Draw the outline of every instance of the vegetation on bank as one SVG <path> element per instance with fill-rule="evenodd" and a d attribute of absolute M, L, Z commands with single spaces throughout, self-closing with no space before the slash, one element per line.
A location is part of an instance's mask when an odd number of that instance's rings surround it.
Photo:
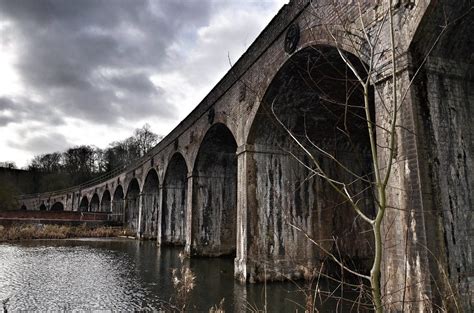
<path fill-rule="evenodd" d="M 0 211 L 5 210 L 9 210 L 16 209 L 18 208 L 18 204 L 16 198 L 18 194 L 18 192 L 16 188 L 10 183 L 0 178 Z"/>
<path fill-rule="evenodd" d="M 61 152 L 48 153 L 35 156 L 25 169 L 34 172 L 42 173 L 39 183 L 34 186 L 38 189 L 30 192 L 41 192 L 61 189 L 83 183 L 89 180 L 98 178 L 116 169 L 127 165 L 143 156 L 155 146 L 163 137 L 152 132 L 150 125 L 146 124 L 141 128 L 135 129 L 133 135 L 125 140 L 113 142 L 106 148 L 102 149 L 89 145 L 85 145 L 73 147 Z"/>
<path fill-rule="evenodd" d="M 60 225 L 27 224 L 15 224 L 17 225 L 5 226 L 0 226 L 0 241 L 9 241 L 35 239 L 61 239 L 87 237 L 108 237 L 131 236 L 134 234 L 128 230 L 121 227 L 99 226 L 101 227 L 89 227 L 84 224 L 80 226 Z"/>

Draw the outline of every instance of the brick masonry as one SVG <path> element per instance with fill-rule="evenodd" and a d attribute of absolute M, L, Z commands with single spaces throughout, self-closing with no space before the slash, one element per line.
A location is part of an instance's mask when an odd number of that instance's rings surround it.
<path fill-rule="evenodd" d="M 361 16 L 356 1 L 313 1 L 295 0 L 285 5 L 245 53 L 193 111 L 147 155 L 117 176 L 87 188 L 25 196 L 19 200 L 29 209 L 49 208 L 59 201 L 70 211 L 88 210 L 94 196 L 94 208 L 111 212 L 135 229 L 140 238 L 156 238 L 160 244 L 184 244 L 189 254 L 212 255 L 235 253 L 235 277 L 242 281 L 306 277 L 325 256 L 289 225 L 295 222 L 318 239 L 337 236 L 348 258 L 358 258 L 363 269 L 364 259 L 372 257 L 364 243 L 371 239 L 359 237 L 350 245 L 343 238 L 353 238 L 355 234 L 344 230 L 361 231 L 361 224 L 353 222 L 355 216 L 343 208 L 332 212 L 327 208 L 336 206 L 337 196 L 328 191 L 318 178 L 304 179 L 308 174 L 295 159 L 287 156 L 282 148 L 291 146 L 262 116 L 268 113 L 268 100 L 283 99 L 292 106 L 285 107 L 286 121 L 295 127 L 302 124 L 291 114 L 291 108 L 311 109 L 302 83 L 289 88 L 295 73 L 290 64 L 301 64 L 301 56 L 315 57 L 317 51 L 335 51 L 336 45 L 367 63 L 369 48 L 362 32 L 353 36 L 342 30 L 341 25 L 360 30 L 362 20 L 371 37 L 381 29 L 376 51 L 380 57 L 375 65 L 374 94 L 374 115 L 378 124 L 385 125 L 390 117 L 383 105 L 393 100 L 392 71 L 390 59 L 390 33 L 384 16 L 387 6 L 385 1 L 362 1 Z M 442 306 L 452 310 L 458 307 L 468 311 L 474 310 L 473 225 L 473 169 L 474 137 L 472 124 L 473 102 L 472 40 L 468 35 L 474 32 L 468 1 L 416 1 L 402 1 L 396 6 L 394 19 L 396 34 L 398 97 L 403 99 L 398 116 L 395 164 L 389 182 L 389 208 L 384 224 L 383 286 L 387 308 L 394 311 L 427 312 Z M 292 23 L 298 23 L 301 33 L 294 53 L 284 51 L 286 31 Z M 380 164 L 387 162 L 386 133 L 377 130 Z M 329 141 L 327 129 L 314 128 L 314 133 L 328 148 L 337 141 Z M 353 155 L 364 156 L 367 150 L 361 144 L 358 149 L 351 152 L 335 149 L 334 153 L 342 153 L 348 161 Z M 444 24 L 448 24 L 443 37 L 437 40 Z M 367 171 L 365 164 L 357 170 Z M 329 91 L 342 87 L 327 87 Z"/>

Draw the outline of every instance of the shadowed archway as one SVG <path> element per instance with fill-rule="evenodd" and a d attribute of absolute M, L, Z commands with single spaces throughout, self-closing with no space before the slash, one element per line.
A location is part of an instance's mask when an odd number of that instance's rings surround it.
<path fill-rule="evenodd" d="M 237 195 L 237 163 L 236 152 L 237 144 L 231 131 L 223 124 L 215 124 L 209 129 L 204 138 L 199 149 L 193 172 L 192 236 L 192 249 L 195 254 L 210 256 L 215 256 L 235 253 L 236 243 L 236 217 Z"/>
<path fill-rule="evenodd" d="M 90 212 L 99 212 L 100 210 L 100 201 L 99 197 L 97 193 L 94 193 L 94 194 L 90 202 Z"/>
<path fill-rule="evenodd" d="M 115 221 L 119 221 L 124 222 L 124 205 L 125 207 L 124 200 L 124 194 L 123 189 L 121 185 L 118 185 L 115 190 L 114 192 L 112 204 L 112 219 Z"/>
<path fill-rule="evenodd" d="M 63 203 L 58 201 L 59 202 L 54 203 L 50 210 L 51 211 L 64 211 L 64 207 Z"/>
<path fill-rule="evenodd" d="M 255 173 L 246 184 L 253 187 L 247 189 L 249 208 L 250 233 L 257 237 L 248 247 L 254 268 L 258 270 L 260 262 L 267 262 L 270 275 L 281 277 L 303 274 L 292 272 L 300 265 L 322 261 L 328 257 L 307 239 L 306 235 L 321 243 L 323 247 L 363 271 L 368 270 L 373 253 L 368 243 L 371 239 L 367 225 L 356 218 L 356 214 L 344 198 L 331 187 L 325 179 L 321 178 L 312 157 L 320 164 L 323 172 L 336 181 L 344 183 L 356 201 L 363 203 L 367 214 L 372 214 L 374 207 L 371 185 L 366 182 L 371 172 L 370 146 L 364 108 L 363 91 L 352 72 L 346 65 L 335 48 L 324 46 L 307 47 L 296 53 L 286 62 L 273 79 L 264 96 L 252 126 L 247 143 L 252 150 L 248 163 L 248 172 Z M 272 264 L 281 269 L 278 263 L 283 261 L 293 263 L 288 268 L 288 273 L 273 271 Z M 346 54 L 359 71 L 363 72 L 362 64 L 352 55 Z M 311 157 L 297 144 L 296 140 L 310 152 Z M 258 272 L 253 279 L 260 280 Z M 352 172 L 345 171 L 344 167 L 349 168 Z"/>
<path fill-rule="evenodd" d="M 110 212 L 111 210 L 111 195 L 109 189 L 105 190 L 102 196 L 102 199 L 100 203 L 100 211 L 103 212 Z"/>
<path fill-rule="evenodd" d="M 140 227 L 140 235 L 146 238 L 157 238 L 157 221 L 159 205 L 159 182 L 157 173 L 155 169 L 151 169 L 148 173 L 145 180 L 143 190 L 143 196 L 142 213 Z"/>
<path fill-rule="evenodd" d="M 88 212 L 89 210 L 89 202 L 87 196 L 83 196 L 79 205 L 79 211 L 84 212 Z"/>
<path fill-rule="evenodd" d="M 166 243 L 182 245 L 185 243 L 186 199 L 187 199 L 187 176 L 188 170 L 183 156 L 179 153 L 175 153 L 172 157 L 168 165 L 163 185 L 163 199 L 162 222 L 162 243 Z"/>
<path fill-rule="evenodd" d="M 140 200 L 140 187 L 137 179 L 133 178 L 129 183 L 125 197 L 125 204 L 124 221 L 125 225 L 133 231 L 138 231 L 139 204 Z"/>

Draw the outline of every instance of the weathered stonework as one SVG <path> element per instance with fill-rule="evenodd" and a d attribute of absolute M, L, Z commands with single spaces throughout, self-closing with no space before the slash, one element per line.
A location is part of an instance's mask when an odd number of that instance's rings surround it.
<path fill-rule="evenodd" d="M 348 124 L 358 144 L 349 143 L 334 131 L 341 121 L 330 116 L 340 114 L 337 110 L 323 110 L 326 93 L 343 102 L 349 87 L 338 82 L 337 76 L 346 71 L 335 48 L 335 39 L 343 50 L 367 63 L 368 48 L 362 40 L 351 42 L 337 26 L 345 23 L 357 28 L 363 20 L 370 34 L 374 34 L 383 19 L 386 3 L 381 1 L 364 1 L 361 7 L 362 17 L 353 1 L 313 1 L 297 0 L 285 5 L 246 52 L 204 99 L 170 134 L 144 157 L 115 176 L 90 186 L 24 197 L 20 201 L 29 209 L 49 209 L 59 201 L 67 211 L 90 210 L 111 211 L 114 219 L 122 221 L 142 238 L 157 238 L 159 244 L 183 244 L 190 255 L 218 255 L 235 253 L 235 277 L 243 282 L 309 276 L 325 256 L 294 225 L 321 242 L 323 247 L 357 262 L 361 270 L 366 271 L 371 258 L 370 235 L 360 235 L 365 227 L 320 178 L 311 176 L 307 167 L 310 162 L 300 150 L 293 156 L 288 154 L 295 146 L 271 117 L 271 105 L 284 124 L 304 139 L 301 125 L 308 125 L 311 139 L 338 156 L 344 164 L 352 165 L 359 174 L 370 175 L 371 167 L 363 126 L 353 117 Z M 404 100 L 398 118 L 395 164 L 389 183 L 389 208 L 384 224 L 383 286 L 388 309 L 424 312 L 443 306 L 451 310 L 456 306 L 468 311 L 474 310 L 473 213 L 474 134 L 472 124 L 474 96 L 472 59 L 473 43 L 468 35 L 473 33 L 472 15 L 465 17 L 470 1 L 420 1 L 401 1 L 395 10 L 398 93 Z M 392 100 L 392 70 L 389 53 L 383 53 L 376 69 L 377 77 L 372 89 L 375 121 L 384 126 L 390 117 L 384 109 L 384 103 Z M 286 35 L 290 25 L 298 25 L 300 34 L 295 48 L 285 51 Z M 386 23 L 381 30 L 379 53 L 390 46 L 390 35 Z M 369 193 L 361 193 L 360 198 L 368 215 L 373 213 L 374 202 Z M 430 49 L 445 22 L 446 15 L 452 23 L 435 48 Z M 322 167 L 343 182 L 350 179 L 340 171 L 334 170 L 329 162 Z M 304 81 L 318 78 L 324 92 L 312 90 Z M 382 148 L 386 143 L 386 134 L 377 130 L 377 140 Z M 379 158 L 383 165 L 387 160 L 387 151 L 380 147 Z M 308 64 L 314 65 L 314 71 L 297 72 Z M 360 101 L 360 91 L 356 87 L 352 101 Z M 310 119 L 301 119 L 302 113 Z"/>

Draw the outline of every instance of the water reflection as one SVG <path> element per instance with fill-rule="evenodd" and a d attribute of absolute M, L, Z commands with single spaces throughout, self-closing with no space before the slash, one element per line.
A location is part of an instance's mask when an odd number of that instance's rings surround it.
<path fill-rule="evenodd" d="M 158 310 L 167 307 L 166 303 L 173 302 L 174 292 L 171 277 L 171 269 L 179 266 L 180 262 L 178 256 L 179 248 L 157 248 L 153 242 L 141 242 L 130 240 L 107 239 L 109 240 L 63 240 L 31 241 L 12 244 L 0 244 L 0 299 L 10 298 L 6 307 L 11 310 L 43 311 L 48 310 L 101 310 L 112 311 L 135 310 Z M 190 311 L 208 311 L 210 307 L 218 303 L 225 297 L 225 312 L 241 312 L 251 307 L 263 309 L 264 303 L 264 292 L 263 285 L 241 285 L 233 280 L 233 259 L 216 259 L 200 258 L 191 260 L 191 268 L 196 274 L 196 287 L 192 294 Z M 303 312 L 301 305 L 305 300 L 294 283 L 267 284 L 268 311 L 273 312 Z M 334 306 L 330 305 L 329 311 L 333 312 Z"/>

